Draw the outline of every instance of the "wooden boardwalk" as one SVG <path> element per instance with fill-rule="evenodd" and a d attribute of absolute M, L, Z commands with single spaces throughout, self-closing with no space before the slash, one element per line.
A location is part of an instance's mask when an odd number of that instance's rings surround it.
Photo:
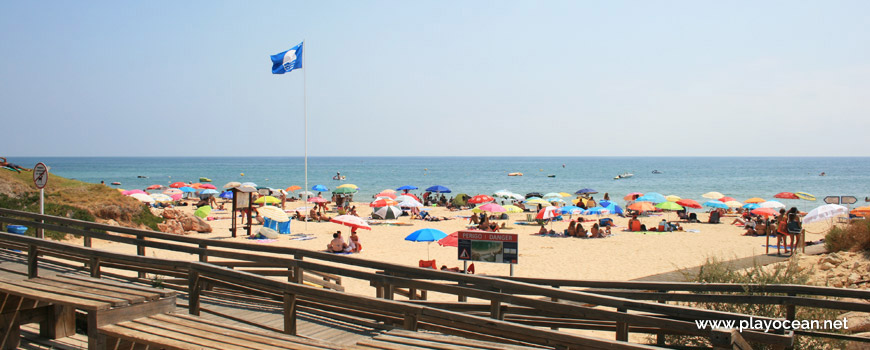
<path fill-rule="evenodd" d="M 323 315 L 318 315 L 300 310 L 298 314 L 297 334 L 303 337 L 331 342 L 342 345 L 352 345 L 381 334 L 383 328 L 368 327 L 346 322 L 339 321 Z M 201 306 L 206 310 L 212 310 L 236 318 L 246 320 L 254 320 L 258 323 L 278 331 L 283 327 L 283 319 L 282 308 L 278 306 L 221 300 L 204 297 L 201 301 Z M 27 268 L 26 255 L 9 251 L 4 249 L 0 249 L 0 277 L 10 279 L 25 279 L 27 275 Z M 56 274 L 79 274 L 86 275 L 84 269 L 78 269 L 42 261 L 40 265 L 40 275 L 46 276 Z M 229 324 L 241 325 L 250 327 L 251 325 L 235 321 L 203 311 L 200 317 Z M 187 294 L 179 293 L 177 305 L 179 313 L 187 313 Z M 41 348 L 36 344 L 32 344 L 33 348 Z"/>

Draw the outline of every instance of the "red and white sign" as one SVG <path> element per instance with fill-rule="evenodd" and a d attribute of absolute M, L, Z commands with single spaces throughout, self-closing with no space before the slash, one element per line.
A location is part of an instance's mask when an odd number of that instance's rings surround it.
<path fill-rule="evenodd" d="M 33 171 L 33 181 L 37 188 L 43 189 L 47 183 L 49 174 L 47 166 L 44 163 L 40 162 L 34 166 Z"/>
<path fill-rule="evenodd" d="M 457 236 L 458 239 L 463 240 L 495 241 L 504 242 L 518 242 L 518 234 L 507 234 L 490 232 L 480 231 L 459 231 Z"/>

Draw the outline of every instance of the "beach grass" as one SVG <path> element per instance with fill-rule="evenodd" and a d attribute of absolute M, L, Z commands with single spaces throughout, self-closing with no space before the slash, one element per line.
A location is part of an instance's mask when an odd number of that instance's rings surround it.
<path fill-rule="evenodd" d="M 828 252 L 847 251 L 853 251 L 853 252 L 870 250 L 870 220 L 854 220 L 846 225 L 836 225 L 831 228 L 825 237 L 825 246 Z"/>

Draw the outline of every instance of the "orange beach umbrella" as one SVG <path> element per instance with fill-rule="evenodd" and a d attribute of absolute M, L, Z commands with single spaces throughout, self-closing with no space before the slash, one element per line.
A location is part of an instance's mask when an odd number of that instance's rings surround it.
<path fill-rule="evenodd" d="M 643 201 L 641 202 L 637 202 L 630 205 L 627 208 L 631 210 L 640 211 L 652 211 L 656 210 L 656 207 L 650 202 Z"/>

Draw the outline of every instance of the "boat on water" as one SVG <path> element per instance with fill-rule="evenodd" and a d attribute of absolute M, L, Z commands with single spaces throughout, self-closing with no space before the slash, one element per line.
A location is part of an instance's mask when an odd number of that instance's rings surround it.
<path fill-rule="evenodd" d="M 554 174 L 550 174 L 546 176 L 550 178 L 554 178 L 557 176 Z"/>
<path fill-rule="evenodd" d="M 523 176 L 523 173 L 519 172 L 515 172 L 513 173 L 509 173 L 508 176 Z"/>
<path fill-rule="evenodd" d="M 149 178 L 146 176 L 142 175 L 138 175 L 137 178 Z"/>
<path fill-rule="evenodd" d="M 633 177 L 633 174 L 631 173 L 625 172 L 623 173 L 618 175 L 613 178 L 615 180 L 623 179 Z"/>
<path fill-rule="evenodd" d="M 653 169 L 652 174 L 662 174 L 662 172 L 658 170 L 654 170 Z"/>
<path fill-rule="evenodd" d="M 340 175 L 342 176 L 337 175 L 335 176 L 333 176 L 333 180 L 345 180 L 346 178 L 346 176 Z"/>
<path fill-rule="evenodd" d="M 119 182 L 112 182 L 111 185 L 115 185 L 117 186 L 122 184 Z"/>
<path fill-rule="evenodd" d="M 212 180 L 208 178 L 204 177 L 200 177 L 199 180 L 201 182 L 212 182 Z"/>

